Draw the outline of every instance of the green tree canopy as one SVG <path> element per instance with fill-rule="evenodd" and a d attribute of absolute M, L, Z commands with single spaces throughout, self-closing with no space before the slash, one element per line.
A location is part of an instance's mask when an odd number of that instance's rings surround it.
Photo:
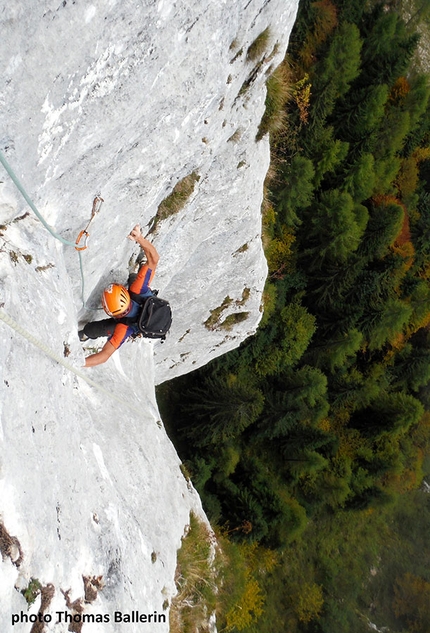
<path fill-rule="evenodd" d="M 357 217 L 354 211 L 354 202 L 350 194 L 337 190 L 331 190 L 322 193 L 319 201 L 312 209 L 312 215 L 310 219 L 309 242 L 312 246 L 306 250 L 312 258 L 311 264 L 312 268 L 319 269 L 331 262 L 345 262 L 350 254 L 356 250 L 363 234 L 363 229 L 357 221 Z"/>

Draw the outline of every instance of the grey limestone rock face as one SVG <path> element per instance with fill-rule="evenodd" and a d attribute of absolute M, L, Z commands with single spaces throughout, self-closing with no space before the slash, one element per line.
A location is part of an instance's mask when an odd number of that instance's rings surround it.
<path fill-rule="evenodd" d="M 155 284 L 171 301 L 175 315 L 172 333 L 164 347 L 155 350 L 157 382 L 203 365 L 212 358 L 238 345 L 245 337 L 254 332 L 260 318 L 261 295 L 267 271 L 261 244 L 261 205 L 264 180 L 269 161 L 268 140 L 254 141 L 264 109 L 265 84 L 268 74 L 283 58 L 298 3 L 292 0 L 225 2 L 196 0 L 189 2 L 70 2 L 8 3 L 2 14 L 2 58 L 5 68 L 2 91 L 2 144 L 11 163 L 47 219 L 65 237 L 73 241 L 89 219 L 93 196 L 100 191 L 106 203 L 91 227 L 91 247 L 83 254 L 88 306 L 100 307 L 100 289 L 112 276 L 124 281 L 132 248 L 124 238 L 136 222 L 148 229 L 162 201 L 184 177 L 194 173 L 198 178 L 186 207 L 158 224 L 153 239 L 162 256 Z M 236 311 L 247 315 L 230 329 L 204 327 L 212 311 L 220 307 L 227 296 L 232 299 L 221 320 Z M 65 249 L 66 264 L 78 306 L 80 297 L 80 275 L 75 251 Z M 268 27 L 271 35 L 263 52 L 253 62 L 246 56 L 250 44 Z M 80 311 L 82 321 L 95 315 Z"/>
<path fill-rule="evenodd" d="M 190 174 L 194 185 L 183 207 L 158 222 L 150 235 L 161 256 L 154 285 L 172 305 L 175 321 L 165 344 L 140 341 L 126 345 L 104 366 L 88 371 L 95 386 L 52 358 L 5 322 L 0 320 L 0 525 L 19 542 L 24 557 L 17 567 L 17 548 L 0 563 L 0 630 L 27 632 L 30 624 L 12 624 L 11 615 L 28 609 L 20 591 L 33 577 L 54 590 L 46 631 L 66 632 L 69 624 L 56 621 L 54 614 L 68 609 L 64 593 L 70 589 L 69 604 L 85 595 L 84 577 L 103 576 L 104 586 L 93 603 L 84 603 L 85 612 L 112 614 L 117 611 L 161 612 L 173 594 L 176 554 L 191 508 L 205 518 L 197 494 L 180 473 L 180 461 L 159 420 L 153 385 L 193 369 L 234 347 L 255 331 L 261 316 L 261 298 L 267 270 L 261 243 L 261 203 L 269 156 L 268 139 L 254 140 L 264 111 L 266 77 L 283 59 L 297 8 L 297 0 L 139 0 L 63 0 L 7 2 L 0 11 L 1 33 L 0 147 L 44 218 L 65 239 L 73 242 L 90 218 L 93 197 L 99 192 L 105 200 L 89 231 L 88 248 L 82 252 L 85 303 L 83 307 L 80 265 L 76 250 L 54 239 L 31 212 L 0 166 L 0 309 L 80 372 L 84 355 L 77 336 L 78 324 L 100 316 L 100 290 L 109 281 L 125 281 L 138 250 L 126 237 L 136 222 L 149 232 L 162 202 Z M 140 631 L 142 624 L 118 624 L 110 623 L 84 625 L 83 632 Z M 249 60 L 246 50 L 267 27 L 271 36 L 257 60 Z M 155 631 L 168 631 L 168 623 L 160 622 Z M 40 608 L 40 597 L 29 613 Z"/>

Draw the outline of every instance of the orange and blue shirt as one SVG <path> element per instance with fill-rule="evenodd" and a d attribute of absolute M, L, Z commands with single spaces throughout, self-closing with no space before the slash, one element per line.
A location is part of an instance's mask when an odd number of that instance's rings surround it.
<path fill-rule="evenodd" d="M 130 285 L 129 290 L 133 293 L 142 297 L 149 296 L 153 293 L 149 287 L 154 275 L 154 271 L 145 264 L 140 268 L 136 278 Z M 131 324 L 127 325 L 119 322 L 115 327 L 114 332 L 108 340 L 117 350 L 129 337 L 136 335 L 139 331 L 137 324 Z M 138 315 L 141 309 L 141 305 L 132 300 L 132 307 L 127 316 L 132 318 Z"/>

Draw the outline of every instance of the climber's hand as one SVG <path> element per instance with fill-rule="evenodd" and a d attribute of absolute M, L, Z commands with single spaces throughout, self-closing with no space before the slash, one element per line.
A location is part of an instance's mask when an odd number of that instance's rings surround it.
<path fill-rule="evenodd" d="M 140 226 L 138 223 L 132 230 L 128 236 L 129 239 L 137 242 L 141 236 L 141 231 Z"/>

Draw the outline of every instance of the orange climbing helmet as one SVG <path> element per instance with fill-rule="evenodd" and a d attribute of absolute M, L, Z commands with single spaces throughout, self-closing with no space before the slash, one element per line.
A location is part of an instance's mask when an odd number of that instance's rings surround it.
<path fill-rule="evenodd" d="M 126 288 L 119 284 L 110 284 L 103 292 L 102 299 L 103 307 L 106 313 L 112 317 L 119 318 L 127 315 L 131 309 L 132 305 L 130 296 Z"/>

